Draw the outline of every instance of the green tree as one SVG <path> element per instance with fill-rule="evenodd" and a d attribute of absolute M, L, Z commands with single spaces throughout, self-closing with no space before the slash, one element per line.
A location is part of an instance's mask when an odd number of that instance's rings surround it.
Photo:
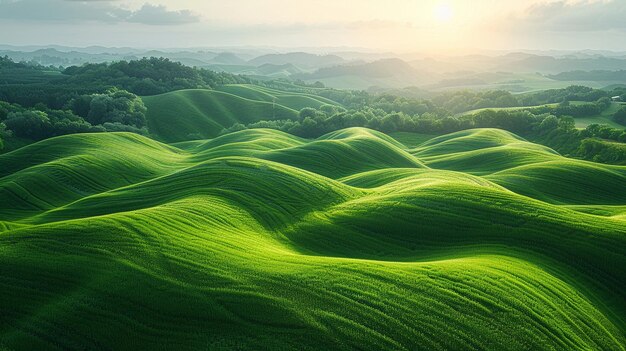
<path fill-rule="evenodd" d="M 540 133 L 547 133 L 552 131 L 558 128 L 559 124 L 559 120 L 556 116 L 550 115 L 549 115 L 539 124 L 538 129 Z"/>
<path fill-rule="evenodd" d="M 564 130 L 562 131 L 567 132 L 575 130 L 575 120 L 571 117 L 564 117 L 559 119 L 559 129 Z"/>
<path fill-rule="evenodd" d="M 0 123 L 0 149 L 1 151 L 4 147 L 3 139 L 11 134 L 10 131 L 7 131 L 6 126 L 4 123 Z"/>
<path fill-rule="evenodd" d="M 134 94 L 124 90 L 114 89 L 102 94 L 83 95 L 71 101 L 70 105 L 75 113 L 86 117 L 87 121 L 94 125 L 101 125 L 105 123 L 118 123 L 141 128 L 146 125 L 146 119 L 145 114 L 147 110 L 140 97 Z"/>
<path fill-rule="evenodd" d="M 5 122 L 6 127 L 15 133 L 16 136 L 37 140 L 43 139 L 51 135 L 52 125 L 48 116 L 45 112 L 28 110 L 26 111 L 9 113 Z"/>
<path fill-rule="evenodd" d="M 300 110 L 299 114 L 299 118 L 302 122 L 303 121 L 307 118 L 313 118 L 317 115 L 317 111 L 316 109 L 307 107 Z"/>
<path fill-rule="evenodd" d="M 626 125 L 626 106 L 624 106 L 614 114 L 613 118 L 615 122 L 624 125 Z"/>
<path fill-rule="evenodd" d="M 612 100 L 608 97 L 603 97 L 599 99 L 598 99 L 596 103 L 600 108 L 602 111 L 610 107 L 612 102 Z"/>
<path fill-rule="evenodd" d="M 394 114 L 390 114 L 382 118 L 380 125 L 378 129 L 379 130 L 383 132 L 388 133 L 397 131 L 400 123 L 401 123 L 401 119 L 399 115 L 400 114 L 395 113 Z"/>

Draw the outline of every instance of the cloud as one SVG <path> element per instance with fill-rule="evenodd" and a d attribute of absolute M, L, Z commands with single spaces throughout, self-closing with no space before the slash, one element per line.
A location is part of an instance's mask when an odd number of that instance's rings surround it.
<path fill-rule="evenodd" d="M 133 12 L 127 19 L 127 21 L 132 22 L 154 25 L 172 25 L 198 22 L 200 16 L 189 10 L 171 11 L 162 5 L 153 5 L 145 3 L 139 10 Z"/>
<path fill-rule="evenodd" d="M 92 21 L 110 23 L 128 22 L 152 25 L 177 25 L 198 22 L 201 17 L 189 10 L 182 10 L 178 11 L 168 10 L 164 5 L 154 5 L 146 3 L 138 10 L 129 10 L 115 4 L 115 0 L 0 0 L 0 18 L 24 21 L 48 21 L 79 22 Z"/>
<path fill-rule="evenodd" d="M 17 20 L 50 21 L 75 21 L 79 20 L 86 21 L 116 22 L 128 15 L 128 11 L 104 2 L 85 2 L 63 1 L 37 0 L 0 0 L 0 18 Z"/>
<path fill-rule="evenodd" d="M 516 20 L 524 26 L 535 27 L 539 29 L 554 31 L 571 32 L 591 32 L 615 30 L 626 31 L 626 1 L 622 0 L 616 0 L 592 1 L 588 0 L 580 1 L 568 1 L 560 0 L 553 2 L 544 2 L 532 5 Z"/>

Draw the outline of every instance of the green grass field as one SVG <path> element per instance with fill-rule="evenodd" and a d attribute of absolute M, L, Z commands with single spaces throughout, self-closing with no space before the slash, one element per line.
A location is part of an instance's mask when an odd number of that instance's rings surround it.
<path fill-rule="evenodd" d="M 489 108 L 484 108 L 476 109 L 460 113 L 459 112 L 456 116 L 468 115 L 475 114 L 479 112 L 490 110 L 499 111 L 514 111 L 532 108 L 545 107 L 553 107 L 553 108 L 558 106 L 558 104 L 554 103 L 556 104 L 548 104 L 532 106 L 515 107 L 511 107 Z"/>
<path fill-rule="evenodd" d="M 308 141 L 278 131 L 261 129 L 246 130 L 210 139 L 168 145 L 129 133 L 81 134 L 52 138 L 0 156 L 0 350 L 114 349 L 309 350 L 625 350 L 626 345 L 626 168 L 568 159 L 550 149 L 497 129 L 476 129 L 438 137 L 397 135 L 399 140 L 369 129 L 351 128 Z M 230 87 L 228 92 L 184 91 L 146 99 L 152 125 L 163 139 L 174 141 L 197 125 L 166 129 L 177 122 L 154 115 L 154 107 L 167 108 L 175 103 L 180 114 L 193 113 L 213 132 L 209 111 L 222 104 L 252 112 L 265 111 L 268 91 L 248 91 L 249 87 Z M 285 116 L 296 107 L 283 100 Z M 234 121 L 225 115 L 220 127 Z"/>
<path fill-rule="evenodd" d="M 143 97 L 144 102 L 148 110 L 146 115 L 150 132 L 162 140 L 168 142 L 175 142 L 216 137 L 225 128 L 230 127 L 237 123 L 248 124 L 262 120 L 272 120 L 297 119 L 298 112 L 305 107 L 319 108 L 324 105 L 339 105 L 335 102 L 321 97 L 306 94 L 290 93 L 252 85 L 227 85 L 215 90 L 206 90 L 202 89 L 177 91 L 160 95 Z"/>
<path fill-rule="evenodd" d="M 561 89 L 569 86 L 576 85 L 588 86 L 593 88 L 600 89 L 608 86 L 619 86 L 620 81 L 609 82 L 603 81 L 565 81 L 555 80 L 543 75 L 534 73 L 498 73 L 489 78 L 493 74 L 481 75 L 477 75 L 477 79 L 485 81 L 481 84 L 452 84 L 441 87 L 434 87 L 434 91 L 451 90 L 507 90 L 516 93 L 524 93 L 533 92 L 551 89 Z"/>
<path fill-rule="evenodd" d="M 626 126 L 616 123 L 613 119 L 613 115 L 621 108 L 626 105 L 626 103 L 617 103 L 613 102 L 609 108 L 605 110 L 599 115 L 591 116 L 580 118 L 575 119 L 577 128 L 585 128 L 589 125 L 594 124 L 600 124 L 607 125 L 613 128 L 620 129 L 626 129 Z"/>
<path fill-rule="evenodd" d="M 592 124 L 606 125 L 613 128 L 620 129 L 626 129 L 626 126 L 617 123 L 613 120 L 613 116 L 621 107 L 626 106 L 626 103 L 619 103 L 613 102 L 611 106 L 598 115 L 583 117 L 579 117 L 575 118 L 575 124 L 576 128 L 585 128 Z M 558 104 L 549 104 L 540 106 L 520 107 L 496 108 L 485 108 L 473 110 L 457 114 L 457 116 L 475 114 L 482 111 L 489 110 L 505 110 L 510 111 L 521 110 L 529 108 L 547 106 L 554 107 Z M 573 101 L 572 104 L 583 104 L 588 102 L 577 101 Z"/>
<path fill-rule="evenodd" d="M 238 84 L 240 85 L 233 84 L 235 85 L 227 85 L 219 87 L 218 90 L 242 97 L 252 100 L 256 100 L 268 102 L 273 102 L 292 109 L 299 110 L 306 107 L 310 107 L 318 109 L 324 105 L 339 105 L 338 103 L 320 96 L 301 93 L 292 93 L 255 85 Z"/>
<path fill-rule="evenodd" d="M 418 133 L 404 132 L 396 132 L 388 134 L 393 138 L 407 147 L 412 148 L 416 147 L 425 142 L 435 137 L 435 135 Z"/>

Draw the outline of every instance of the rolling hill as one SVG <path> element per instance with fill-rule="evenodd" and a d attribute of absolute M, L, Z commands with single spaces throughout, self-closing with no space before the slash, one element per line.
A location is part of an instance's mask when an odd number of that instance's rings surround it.
<path fill-rule="evenodd" d="M 382 133 L 354 127 L 331 133 L 315 140 L 306 140 L 273 130 L 245 130 L 211 139 L 168 145 L 128 133 L 74 135 L 52 138 L 0 156 L 0 198 L 0 236 L 0 349 L 229 349 L 498 350 L 624 350 L 626 346 L 626 195 L 626 168 L 568 159 L 550 149 L 527 142 L 514 134 L 494 129 L 468 130 L 432 139 L 410 148 Z M 263 92 L 254 100 L 223 92 L 192 90 L 146 102 L 167 107 L 172 98 L 195 106 L 209 96 L 262 104 Z"/>
<path fill-rule="evenodd" d="M 326 104 L 339 105 L 335 102 L 318 96 L 298 93 L 288 93 L 277 90 L 250 85 L 225 85 L 216 90 L 195 89 L 189 90 L 182 90 L 154 96 L 147 96 L 142 98 L 147 108 L 147 119 L 150 132 L 166 142 L 176 142 L 194 139 L 211 138 L 216 136 L 224 129 L 232 126 L 237 123 L 247 124 L 262 120 L 276 120 L 297 119 L 299 110 L 305 107 L 318 108 Z"/>

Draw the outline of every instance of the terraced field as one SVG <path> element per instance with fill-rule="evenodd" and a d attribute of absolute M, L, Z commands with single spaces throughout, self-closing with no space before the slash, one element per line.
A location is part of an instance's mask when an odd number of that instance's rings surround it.
<path fill-rule="evenodd" d="M 224 128 L 228 128 L 237 123 L 248 124 L 262 120 L 274 120 L 297 119 L 298 112 L 305 107 L 319 108 L 324 105 L 339 105 L 335 102 L 318 96 L 295 93 L 289 93 L 253 85 L 225 85 L 216 90 L 197 89 L 193 90 L 181 90 L 160 95 L 143 97 L 144 102 L 147 108 L 147 119 L 150 132 L 166 142 L 178 142 L 193 139 L 212 138 L 217 136 Z"/>
<path fill-rule="evenodd" d="M 626 350 L 626 167 L 609 166 L 564 158 L 554 151 L 498 129 L 469 130 L 439 137 L 408 147 L 383 133 L 357 128 L 334 132 L 315 140 L 305 140 L 273 130 L 247 130 L 211 139 L 167 145 L 129 133 L 73 135 L 49 139 L 0 156 L 0 349 L 187 349 L 326 350 L 330 349 L 395 350 Z M 186 99 L 206 92 L 187 91 Z M 167 105 L 165 95 L 152 102 Z"/>

